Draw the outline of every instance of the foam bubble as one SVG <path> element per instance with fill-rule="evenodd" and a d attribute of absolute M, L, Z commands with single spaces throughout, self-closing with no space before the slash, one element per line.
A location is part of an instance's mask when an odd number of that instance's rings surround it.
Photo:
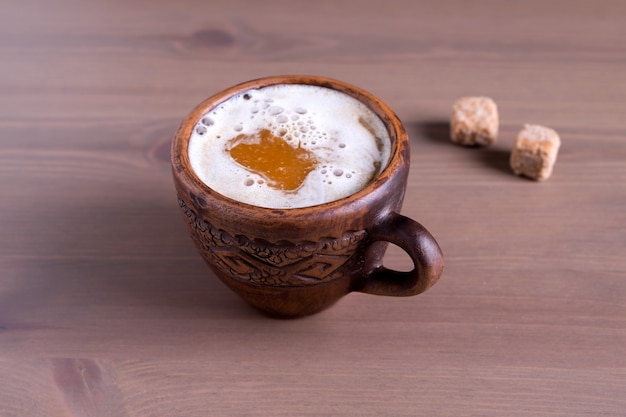
<path fill-rule="evenodd" d="M 284 110 L 282 107 L 278 106 L 272 106 L 268 108 L 268 113 L 271 115 L 278 115 L 284 111 Z"/>

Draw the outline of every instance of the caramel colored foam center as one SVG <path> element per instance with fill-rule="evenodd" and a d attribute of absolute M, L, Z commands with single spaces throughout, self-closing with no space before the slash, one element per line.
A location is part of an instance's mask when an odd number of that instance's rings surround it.
<path fill-rule="evenodd" d="M 235 145 L 230 148 L 230 155 L 236 162 L 252 172 L 265 178 L 271 187 L 286 191 L 293 191 L 298 189 L 303 183 L 310 172 L 314 170 L 317 164 L 317 160 L 312 152 L 299 147 L 295 148 L 279 137 L 275 136 L 267 129 L 263 129 L 252 135 L 241 134 L 230 141 Z"/>

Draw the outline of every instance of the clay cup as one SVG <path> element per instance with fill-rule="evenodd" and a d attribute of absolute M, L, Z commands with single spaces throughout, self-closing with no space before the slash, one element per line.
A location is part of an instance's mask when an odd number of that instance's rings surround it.
<path fill-rule="evenodd" d="M 399 119 L 389 107 L 368 92 L 344 82 L 317 76 L 290 75 L 267 77 L 246 82 L 227 89 L 203 101 L 183 121 L 173 140 L 171 158 L 174 182 L 180 208 L 187 228 L 200 254 L 213 272 L 222 282 L 252 306 L 271 316 L 289 318 L 309 315 L 325 309 L 352 291 L 385 296 L 412 296 L 427 290 L 439 279 L 444 267 L 443 255 L 437 242 L 425 228 L 416 221 L 399 214 L 406 190 L 410 159 L 409 138 Z M 245 91 L 275 84 L 305 84 L 325 87 L 345 93 L 364 103 L 379 116 L 388 130 L 392 143 L 390 160 L 386 168 L 366 187 L 343 199 L 310 207 L 280 209 L 266 208 L 240 202 L 220 194 L 203 183 L 191 168 L 187 150 L 192 130 L 205 113 L 234 95 Z M 411 271 L 394 271 L 383 266 L 383 257 L 389 242 L 405 250 L 415 265 Z"/>

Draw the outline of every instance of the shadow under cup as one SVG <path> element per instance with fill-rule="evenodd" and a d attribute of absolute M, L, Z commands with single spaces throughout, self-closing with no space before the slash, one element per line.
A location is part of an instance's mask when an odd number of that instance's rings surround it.
<path fill-rule="evenodd" d="M 441 275 L 444 265 L 443 256 L 437 242 L 425 228 L 413 220 L 399 214 L 407 184 L 410 155 L 408 136 L 396 115 L 381 101 L 367 92 L 343 82 L 322 77 L 297 75 L 267 77 L 240 84 L 215 95 L 198 105 L 183 122 L 175 136 L 172 146 L 172 170 L 179 203 L 188 230 L 200 254 L 212 270 L 228 287 L 253 306 L 273 317 L 296 317 L 308 315 L 321 311 L 352 291 L 391 296 L 409 296 L 419 294 L 433 285 Z M 189 163 L 188 146 L 192 131 L 203 115 L 229 98 L 244 91 L 278 84 L 302 84 L 330 88 L 356 98 L 377 114 L 387 128 L 391 141 L 390 161 L 382 173 L 363 189 L 343 199 L 323 204 L 300 208 L 278 209 L 260 207 L 240 202 L 224 196 L 204 184 L 193 171 Z M 391 270 L 383 266 L 383 255 L 389 242 L 401 247 L 415 263 L 412 271 L 402 272 Z"/>

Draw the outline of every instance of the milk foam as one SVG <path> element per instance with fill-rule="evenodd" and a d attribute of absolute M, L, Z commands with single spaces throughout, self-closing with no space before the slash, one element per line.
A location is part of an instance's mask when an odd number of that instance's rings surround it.
<path fill-rule="evenodd" d="M 377 115 L 359 101 L 347 95 L 328 88 L 306 85 L 278 85 L 245 91 L 227 100 L 203 116 L 194 128 L 188 147 L 189 158 L 193 170 L 202 181 L 216 191 L 230 198 L 253 205 L 270 208 L 293 208 L 310 206 L 333 201 L 346 197 L 362 189 L 386 167 L 390 156 L 390 139 L 385 126 Z M 262 176 L 254 173 L 234 161 L 228 153 L 229 141 L 241 134 L 253 135 L 262 129 L 267 129 L 294 147 L 300 147 L 313 152 L 318 162 L 314 170 L 309 173 L 304 182 L 296 191 L 286 191 L 272 188 Z"/>

